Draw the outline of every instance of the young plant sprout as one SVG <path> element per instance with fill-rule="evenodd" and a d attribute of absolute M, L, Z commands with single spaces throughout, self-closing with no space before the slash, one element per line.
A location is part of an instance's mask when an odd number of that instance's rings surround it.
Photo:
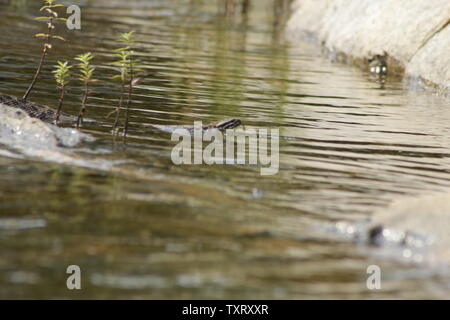
<path fill-rule="evenodd" d="M 95 57 L 90 53 L 81 54 L 76 57 L 75 60 L 79 61 L 78 65 L 79 71 L 78 79 L 83 82 L 84 86 L 84 94 L 82 99 L 82 103 L 79 114 L 77 120 L 76 128 L 78 129 L 82 123 L 86 109 L 86 104 L 89 92 L 89 85 L 96 80 L 93 79 L 93 73 L 96 68 L 90 65 L 90 61 Z"/>
<path fill-rule="evenodd" d="M 121 88 L 119 102 L 115 110 L 110 113 L 107 117 L 115 113 L 115 119 L 112 130 L 115 135 L 117 132 L 118 125 L 120 113 L 123 105 L 123 97 L 125 93 L 126 84 L 129 77 L 129 71 L 128 73 L 129 65 L 129 60 L 130 52 L 122 48 L 117 50 L 116 51 L 115 56 L 119 59 L 115 61 L 112 64 L 117 67 L 119 74 L 112 77 L 114 79 L 120 79 L 121 83 Z"/>
<path fill-rule="evenodd" d="M 69 83 L 70 70 L 73 66 L 69 66 L 67 61 L 65 62 L 58 61 L 53 71 L 57 85 L 60 90 L 60 97 L 57 112 L 55 116 L 55 124 L 57 124 L 59 120 L 60 115 L 64 99 L 66 85 Z"/>
<path fill-rule="evenodd" d="M 54 36 L 55 23 L 59 21 L 66 21 L 66 18 L 59 18 L 57 12 L 53 10 L 58 7 L 66 7 L 62 4 L 55 4 L 53 0 L 44 0 L 44 6 L 40 8 L 40 12 L 45 11 L 47 15 L 45 16 L 37 17 L 36 20 L 43 21 L 47 23 L 47 33 L 39 33 L 34 36 L 36 37 L 45 39 L 43 50 L 39 64 L 37 70 L 33 79 L 31 83 L 23 97 L 23 99 L 27 99 L 41 73 L 42 67 L 44 63 L 49 50 L 52 48 L 51 41 L 53 39 L 57 39 L 65 41 L 65 38 L 55 35 Z"/>
<path fill-rule="evenodd" d="M 128 89 L 127 96 L 125 116 L 124 132 L 124 136 L 126 136 L 128 131 L 129 115 L 129 109 L 131 102 L 131 98 L 133 90 L 133 86 L 137 84 L 140 79 L 135 77 L 136 73 L 140 71 L 140 69 L 136 68 L 137 61 L 133 58 L 134 54 L 134 40 L 132 38 L 134 31 L 126 33 L 120 33 L 118 41 L 125 44 L 125 47 L 117 48 L 115 56 L 119 59 L 112 63 L 118 67 L 119 74 L 113 78 L 120 78 L 121 82 L 121 94 L 118 106 L 113 112 L 109 114 L 116 113 L 115 121 L 113 127 L 113 132 L 117 132 L 117 128 L 119 120 L 119 116 L 123 103 L 123 97 L 125 93 L 126 86 L 128 85 Z"/>

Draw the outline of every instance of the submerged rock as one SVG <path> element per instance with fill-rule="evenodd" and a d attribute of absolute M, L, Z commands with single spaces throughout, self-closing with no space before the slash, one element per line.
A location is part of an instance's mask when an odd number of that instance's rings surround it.
<path fill-rule="evenodd" d="M 21 110 L 0 104 L 0 142 L 15 147 L 29 147 L 33 148 L 40 147 L 44 147 L 54 149 L 59 146 L 72 147 L 84 140 L 93 140 L 90 136 L 72 128 L 61 128 L 54 125 L 45 123 L 35 118 L 30 117 L 28 114 Z"/>
<path fill-rule="evenodd" d="M 0 156 L 16 158 L 30 158 L 93 169 L 106 171 L 113 170 L 115 166 L 127 162 L 122 159 L 113 160 L 97 156 L 100 151 L 91 149 L 92 144 L 80 145 L 83 143 L 94 142 L 95 140 L 93 136 L 82 132 L 73 128 L 62 128 L 57 126 L 32 117 L 22 110 L 2 104 L 0 102 Z"/>
<path fill-rule="evenodd" d="M 94 141 L 93 137 L 71 128 L 61 128 L 51 124 L 46 123 L 36 118 L 33 118 L 23 111 L 19 109 L 0 104 L 0 144 L 5 146 L 8 149 L 30 157 L 37 157 L 59 162 L 65 162 L 71 158 L 62 151 L 63 147 L 73 147 L 84 141 Z"/>
<path fill-rule="evenodd" d="M 364 223 L 338 222 L 333 229 L 347 238 L 378 248 L 377 253 L 395 258 L 403 259 L 414 262 L 424 262 L 434 264 L 450 264 L 450 192 L 446 193 L 439 193 L 415 197 L 406 197 L 395 200 L 388 206 L 374 213 L 371 221 Z"/>

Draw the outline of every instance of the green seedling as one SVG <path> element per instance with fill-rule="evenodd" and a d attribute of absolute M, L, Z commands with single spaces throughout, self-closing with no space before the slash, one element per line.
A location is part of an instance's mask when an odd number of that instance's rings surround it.
<path fill-rule="evenodd" d="M 57 124 L 58 123 L 64 100 L 65 90 L 66 92 L 66 87 L 69 82 L 68 78 L 70 77 L 70 70 L 73 66 L 69 66 L 67 61 L 65 62 L 58 61 L 57 64 L 52 72 L 53 72 L 57 85 L 57 86 L 60 90 L 60 97 L 57 112 L 55 116 L 55 124 Z"/>
<path fill-rule="evenodd" d="M 115 113 L 115 119 L 112 130 L 113 134 L 116 134 L 118 130 L 119 119 L 121 110 L 123 105 L 123 100 L 129 76 L 129 72 L 128 71 L 130 63 L 129 58 L 130 52 L 123 50 L 116 50 L 115 56 L 117 57 L 117 60 L 112 63 L 116 68 L 119 74 L 112 77 L 114 79 L 120 79 L 121 84 L 120 85 L 120 95 L 119 102 L 115 110 L 110 113 L 107 117 Z"/>
<path fill-rule="evenodd" d="M 76 125 L 77 129 L 79 128 L 83 121 L 86 110 L 86 104 L 89 93 L 90 88 L 90 84 L 96 80 L 93 79 L 93 75 L 95 68 L 89 63 L 94 57 L 90 52 L 88 53 L 80 54 L 74 59 L 80 62 L 77 64 L 79 70 L 78 79 L 83 82 L 84 88 L 84 92 L 81 106 Z"/>
<path fill-rule="evenodd" d="M 37 17 L 36 20 L 45 22 L 47 25 L 47 33 L 39 33 L 35 35 L 35 37 L 44 39 L 44 43 L 43 50 L 39 64 L 34 77 L 31 83 L 23 97 L 26 100 L 33 89 L 39 77 L 47 55 L 49 51 L 52 47 L 51 40 L 56 39 L 65 41 L 64 37 L 54 35 L 55 23 L 68 20 L 65 18 L 60 18 L 55 10 L 56 8 L 61 7 L 66 7 L 62 4 L 56 4 L 54 0 L 44 0 L 44 6 L 40 8 L 40 11 L 46 13 L 46 16 Z"/>
<path fill-rule="evenodd" d="M 113 64 L 116 67 L 119 74 L 112 78 L 120 79 L 121 83 L 121 93 L 118 105 L 115 110 L 108 115 L 109 116 L 115 112 L 116 114 L 115 120 L 113 126 L 113 133 L 116 133 L 118 127 L 120 112 L 122 108 L 126 87 L 128 87 L 125 116 L 124 131 L 124 136 L 127 136 L 129 121 L 129 111 L 133 89 L 140 79 L 135 76 L 141 70 L 136 67 L 137 61 L 134 57 L 135 53 L 134 50 L 135 42 L 133 38 L 132 38 L 134 31 L 126 33 L 120 33 L 118 41 L 124 44 L 125 46 L 115 50 L 117 59 Z"/>

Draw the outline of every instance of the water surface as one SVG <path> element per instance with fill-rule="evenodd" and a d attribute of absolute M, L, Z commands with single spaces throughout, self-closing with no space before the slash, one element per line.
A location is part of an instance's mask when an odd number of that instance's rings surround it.
<path fill-rule="evenodd" d="M 64 33 L 69 41 L 65 44 L 55 44 L 43 77 L 30 97 L 34 101 L 55 106 L 58 95 L 49 71 L 57 59 L 69 59 L 82 52 L 91 51 L 96 57 L 98 80 L 88 104 L 88 117 L 99 123 L 82 129 L 97 139 L 67 152 L 94 165 L 85 167 L 57 164 L 32 157 L 0 156 L 0 298 L 225 298 L 229 299 L 366 298 L 449 298 L 450 274 L 405 261 L 386 259 L 373 254 L 374 248 L 329 235 L 318 227 L 340 221 L 358 222 L 369 219 L 372 213 L 399 196 L 416 195 L 450 188 L 450 116 L 448 99 L 432 92 L 408 90 L 401 80 L 390 77 L 383 87 L 366 72 L 347 65 L 333 62 L 321 55 L 320 49 L 309 43 L 290 43 L 282 37 L 281 23 L 273 23 L 271 1 L 256 1 L 247 19 L 238 16 L 233 21 L 218 13 L 215 1 L 82 1 L 82 31 Z M 169 134 L 152 129 L 151 124 L 191 124 L 196 120 L 208 122 L 232 117 L 240 118 L 247 126 L 280 129 L 280 172 L 273 176 L 260 176 L 259 166 L 173 166 L 170 157 L 173 144 Z M 39 3 L 0 1 L 0 92 L 22 96 L 32 76 L 41 50 L 41 43 L 31 35 L 42 31 L 34 20 Z M 111 61 L 118 33 L 136 29 L 141 65 L 145 72 L 133 95 L 130 132 L 126 143 L 110 137 L 111 120 L 104 118 L 117 104 L 118 88 L 109 78 L 115 73 L 106 64 Z M 370 292 L 366 286 L 366 267 L 372 264 L 380 265 L 383 271 L 383 290 Z M 81 292 L 73 292 L 66 289 L 66 267 L 72 264 L 80 265 L 83 275 Z M 72 81 L 64 111 L 76 115 L 80 104 L 81 85 Z M 14 151 L 0 145 L 3 154 Z"/>

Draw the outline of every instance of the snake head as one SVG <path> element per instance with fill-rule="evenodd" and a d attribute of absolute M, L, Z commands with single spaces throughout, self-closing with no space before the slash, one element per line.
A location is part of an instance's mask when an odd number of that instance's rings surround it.
<path fill-rule="evenodd" d="M 213 127 L 218 129 L 221 130 L 232 129 L 238 127 L 242 123 L 240 119 L 234 118 L 230 119 L 228 119 L 221 121 L 217 122 Z"/>

